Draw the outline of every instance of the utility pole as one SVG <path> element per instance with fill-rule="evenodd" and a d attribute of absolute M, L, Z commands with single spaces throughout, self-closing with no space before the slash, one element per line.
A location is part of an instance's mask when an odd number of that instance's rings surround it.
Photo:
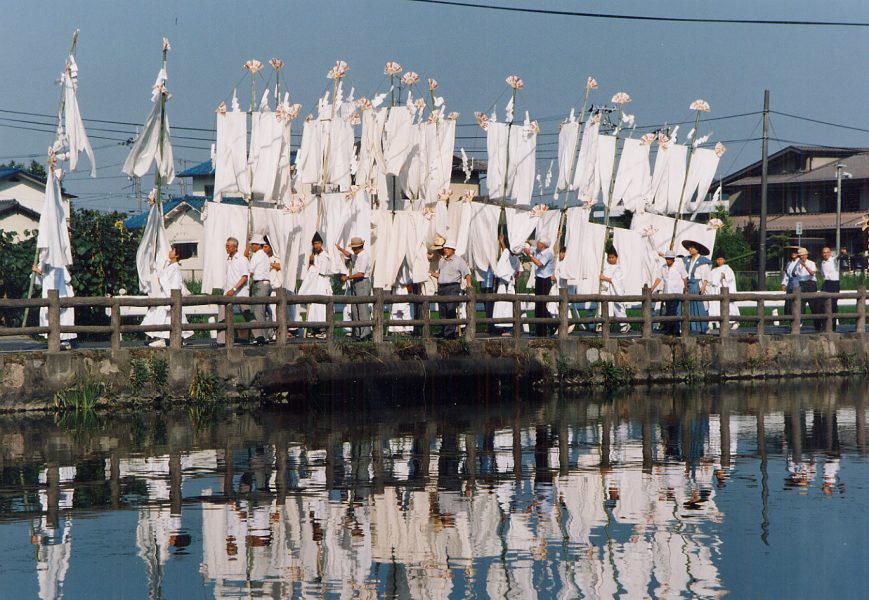
<path fill-rule="evenodd" d="M 136 200 L 137 210 L 138 214 L 142 213 L 141 183 L 139 176 L 134 176 L 133 178 L 134 192 Z"/>
<path fill-rule="evenodd" d="M 761 292 L 766 289 L 767 234 L 767 201 L 768 167 L 768 144 L 769 122 L 769 90 L 764 90 L 763 126 L 762 141 L 762 161 L 761 184 L 760 213 L 759 238 L 758 269 L 758 288 Z"/>
<path fill-rule="evenodd" d="M 837 180 L 836 187 L 836 231 L 834 255 L 838 257 L 841 246 L 841 220 L 842 194 L 841 188 L 842 184 L 843 168 L 847 165 L 842 164 L 841 162 L 837 162 L 836 167 L 836 176 Z"/>

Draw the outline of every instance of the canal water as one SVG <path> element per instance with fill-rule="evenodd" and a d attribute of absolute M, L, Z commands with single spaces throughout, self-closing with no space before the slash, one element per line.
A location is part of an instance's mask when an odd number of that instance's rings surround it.
<path fill-rule="evenodd" d="M 833 380 L 784 384 L 636 390 L 607 395 L 494 393 L 472 398 L 402 399 L 402 408 L 318 404 L 309 410 L 141 413 L 80 416 L 7 417 L 0 419 L 0 598 L 420 598 L 739 597 L 863 597 L 869 587 L 869 473 L 866 432 L 866 382 Z"/>

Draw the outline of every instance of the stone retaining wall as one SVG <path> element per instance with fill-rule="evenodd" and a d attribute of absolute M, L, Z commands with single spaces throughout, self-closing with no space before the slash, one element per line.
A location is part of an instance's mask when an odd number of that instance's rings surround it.
<path fill-rule="evenodd" d="M 144 397 L 184 398 L 195 372 L 214 374 L 233 398 L 262 397 L 263 393 L 306 397 L 336 383 L 407 381 L 486 377 L 558 381 L 572 385 L 622 385 L 801 377 L 864 373 L 869 372 L 869 335 L 852 333 L 719 338 L 710 336 L 681 338 L 659 337 L 650 339 L 612 338 L 607 341 L 581 337 L 565 340 L 522 338 L 518 347 L 512 339 L 487 339 L 470 342 L 424 342 L 410 339 L 383 343 L 339 343 L 330 348 L 323 344 L 293 344 L 283 347 L 236 347 L 231 350 L 189 347 L 176 352 L 163 349 L 81 350 L 57 353 L 37 352 L 0 354 L 0 411 L 45 409 L 53 406 L 54 393 L 81 381 L 100 381 L 106 383 L 106 394 L 112 402 L 134 401 Z M 130 383 L 134 360 L 149 367 L 162 361 L 166 371 L 165 386 L 158 390 L 153 381 Z"/>

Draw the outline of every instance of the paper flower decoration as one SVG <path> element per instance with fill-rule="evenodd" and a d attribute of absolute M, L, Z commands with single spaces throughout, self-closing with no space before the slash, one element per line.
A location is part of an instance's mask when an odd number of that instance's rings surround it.
<path fill-rule="evenodd" d="M 667 134 L 663 132 L 659 132 L 657 136 L 658 142 L 660 146 L 664 148 L 668 148 L 670 143 L 671 139 Z"/>
<path fill-rule="evenodd" d="M 711 109 L 709 103 L 702 99 L 698 99 L 691 103 L 689 107 L 691 110 L 705 112 L 710 112 Z"/>
<path fill-rule="evenodd" d="M 338 60 L 335 65 L 331 68 L 327 74 L 327 78 L 335 80 L 343 78 L 349 70 L 348 64 L 344 61 Z"/>
<path fill-rule="evenodd" d="M 225 102 L 221 102 L 215 111 L 217 114 L 224 115 L 226 114 L 227 107 Z"/>
<path fill-rule="evenodd" d="M 541 217 L 544 213 L 548 211 L 548 206 L 542 203 L 536 205 L 531 209 L 530 214 L 533 217 Z"/>
<path fill-rule="evenodd" d="M 171 46 L 168 38 L 163 37 L 165 38 L 162 38 L 162 47 L 163 51 L 171 51 Z"/>
<path fill-rule="evenodd" d="M 642 231 L 642 237 L 648 238 L 652 238 L 658 233 L 658 229 L 652 225 L 647 225 Z"/>
<path fill-rule="evenodd" d="M 713 218 L 708 221 L 707 226 L 708 229 L 718 230 L 722 228 L 724 224 L 722 220 L 717 218 Z"/>
<path fill-rule="evenodd" d="M 433 91 L 438 88 L 438 83 L 435 79 L 431 78 L 430 78 L 426 81 L 428 81 L 428 86 L 430 91 Z"/>
<path fill-rule="evenodd" d="M 420 78 L 417 73 L 412 71 L 408 71 L 402 76 L 401 80 L 404 85 L 409 86 L 416 84 Z"/>
<path fill-rule="evenodd" d="M 359 125 L 361 122 L 361 118 L 359 114 L 359 113 L 354 111 L 350 118 L 349 123 L 354 126 Z"/>
<path fill-rule="evenodd" d="M 611 102 L 622 105 L 631 102 L 631 97 L 627 93 L 623 92 L 618 92 L 612 97 Z"/>
<path fill-rule="evenodd" d="M 428 123 L 433 124 L 440 122 L 442 114 L 442 112 L 438 110 L 435 110 L 430 113 L 428 120 Z"/>
<path fill-rule="evenodd" d="M 657 134 L 649 132 L 645 134 L 641 137 L 640 142 L 643 145 L 649 145 L 657 139 Z"/>
<path fill-rule="evenodd" d="M 391 61 L 387 62 L 384 68 L 384 74 L 391 76 L 397 75 L 402 72 L 402 68 L 400 64 L 396 62 Z"/>
<path fill-rule="evenodd" d="M 526 127 L 526 128 L 529 133 L 538 134 L 540 133 L 540 129 L 538 121 L 534 121 L 530 122 Z"/>
<path fill-rule="evenodd" d="M 475 112 L 475 116 L 477 124 L 481 127 L 484 131 L 488 129 L 489 121 L 489 117 L 485 113 L 479 112 Z"/>
<path fill-rule="evenodd" d="M 589 76 L 586 83 L 586 88 L 590 90 L 597 89 L 598 87 L 598 83 L 593 77 Z"/>
<path fill-rule="evenodd" d="M 474 199 L 475 195 L 473 189 L 470 189 L 463 193 L 463 194 L 461 198 L 463 202 L 470 202 Z"/>
<path fill-rule="evenodd" d="M 377 195 L 378 191 L 376 186 L 372 183 L 367 183 L 364 187 L 365 192 L 370 196 Z"/>
<path fill-rule="evenodd" d="M 373 105 L 371 101 L 364 97 L 362 97 L 355 101 L 355 105 L 357 109 L 364 111 L 372 109 Z"/>
<path fill-rule="evenodd" d="M 344 197 L 345 200 L 348 201 L 352 200 L 361 188 L 359 185 L 351 185 L 348 192 Z"/>
<path fill-rule="evenodd" d="M 280 70 L 284 65 L 284 63 L 281 59 L 277 58 L 273 58 L 269 60 L 269 64 L 276 70 Z"/>
<path fill-rule="evenodd" d="M 725 154 L 727 150 L 725 145 L 720 142 L 717 142 L 714 149 L 716 155 L 719 157 L 723 156 Z"/>
<path fill-rule="evenodd" d="M 506 78 L 506 82 L 509 86 L 515 90 L 520 90 L 524 88 L 524 83 L 522 79 L 515 75 L 511 75 Z"/>
<path fill-rule="evenodd" d="M 444 201 L 444 202 L 448 200 L 452 197 L 453 193 L 452 189 L 448 188 L 442 188 L 439 192 L 438 190 L 437 196 L 439 201 Z"/>
<path fill-rule="evenodd" d="M 425 106 L 425 100 L 421 98 L 418 98 L 414 103 L 414 107 L 420 112 L 424 110 Z"/>
<path fill-rule="evenodd" d="M 455 121 L 459 118 L 460 114 L 457 112 L 453 111 L 447 115 L 446 119 L 451 121 Z"/>
<path fill-rule="evenodd" d="M 251 59 L 244 63 L 244 68 L 252 74 L 254 74 L 261 70 L 263 66 L 261 62 L 255 59 Z"/>
<path fill-rule="evenodd" d="M 434 210 L 426 206 L 423 210 L 423 216 L 427 221 L 431 221 L 435 214 Z"/>

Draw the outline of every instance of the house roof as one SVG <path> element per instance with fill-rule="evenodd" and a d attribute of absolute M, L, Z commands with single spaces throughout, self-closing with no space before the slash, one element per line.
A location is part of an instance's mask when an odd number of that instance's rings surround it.
<path fill-rule="evenodd" d="M 788 154 L 809 155 L 817 157 L 825 157 L 842 159 L 859 154 L 869 153 L 869 148 L 863 147 L 841 147 L 798 145 L 790 145 L 768 156 L 768 161 L 771 165 L 780 158 Z M 722 178 L 722 185 L 726 187 L 735 186 L 759 185 L 760 181 L 759 172 L 763 162 L 757 161 Z M 767 176 L 769 183 L 781 183 L 788 178 L 803 174 L 803 172 L 793 172 Z M 759 175 L 750 175 L 757 172 Z"/>
<path fill-rule="evenodd" d="M 163 210 L 164 216 L 169 216 L 173 211 L 178 210 L 186 206 L 201 213 L 205 206 L 206 201 L 210 198 L 203 196 L 185 195 L 171 198 L 163 202 Z M 148 216 L 148 212 L 146 211 L 139 214 L 131 216 L 124 220 L 124 226 L 128 229 L 139 229 L 144 227 L 147 221 Z M 233 198 L 223 197 L 222 202 L 226 204 L 242 205 L 246 205 L 245 201 L 241 198 Z"/>
<path fill-rule="evenodd" d="M 39 213 L 21 204 L 15 199 L 0 199 L 0 216 L 4 215 L 11 212 L 17 212 L 38 221 L 40 217 Z"/>
<path fill-rule="evenodd" d="M 802 223 L 803 230 L 831 230 L 836 228 L 836 213 L 816 213 L 814 214 L 803 214 L 769 215 L 767 221 L 767 231 L 795 231 L 797 223 Z M 864 213 L 860 212 L 842 212 L 841 217 L 841 229 L 861 229 L 863 224 Z M 732 220 L 737 227 L 744 227 L 750 222 L 758 222 L 758 218 L 754 216 L 732 216 Z"/>
<path fill-rule="evenodd" d="M 840 160 L 831 162 L 809 171 L 768 176 L 768 184 L 780 184 L 784 185 L 795 184 L 804 184 L 818 182 L 832 182 L 837 180 L 836 164 L 841 162 L 846 165 L 844 170 L 851 175 L 851 179 L 869 179 L 869 151 L 842 156 Z M 735 187 L 741 187 L 761 185 L 761 176 L 752 176 L 733 181 L 729 185 Z"/>
<path fill-rule="evenodd" d="M 9 179 L 16 176 L 19 176 L 29 180 L 42 186 L 46 185 L 46 180 L 38 176 L 27 170 L 16 167 L 2 167 L 0 170 L 0 180 Z M 61 187 L 61 192 L 64 198 L 72 199 L 78 197 L 68 193 Z"/>

